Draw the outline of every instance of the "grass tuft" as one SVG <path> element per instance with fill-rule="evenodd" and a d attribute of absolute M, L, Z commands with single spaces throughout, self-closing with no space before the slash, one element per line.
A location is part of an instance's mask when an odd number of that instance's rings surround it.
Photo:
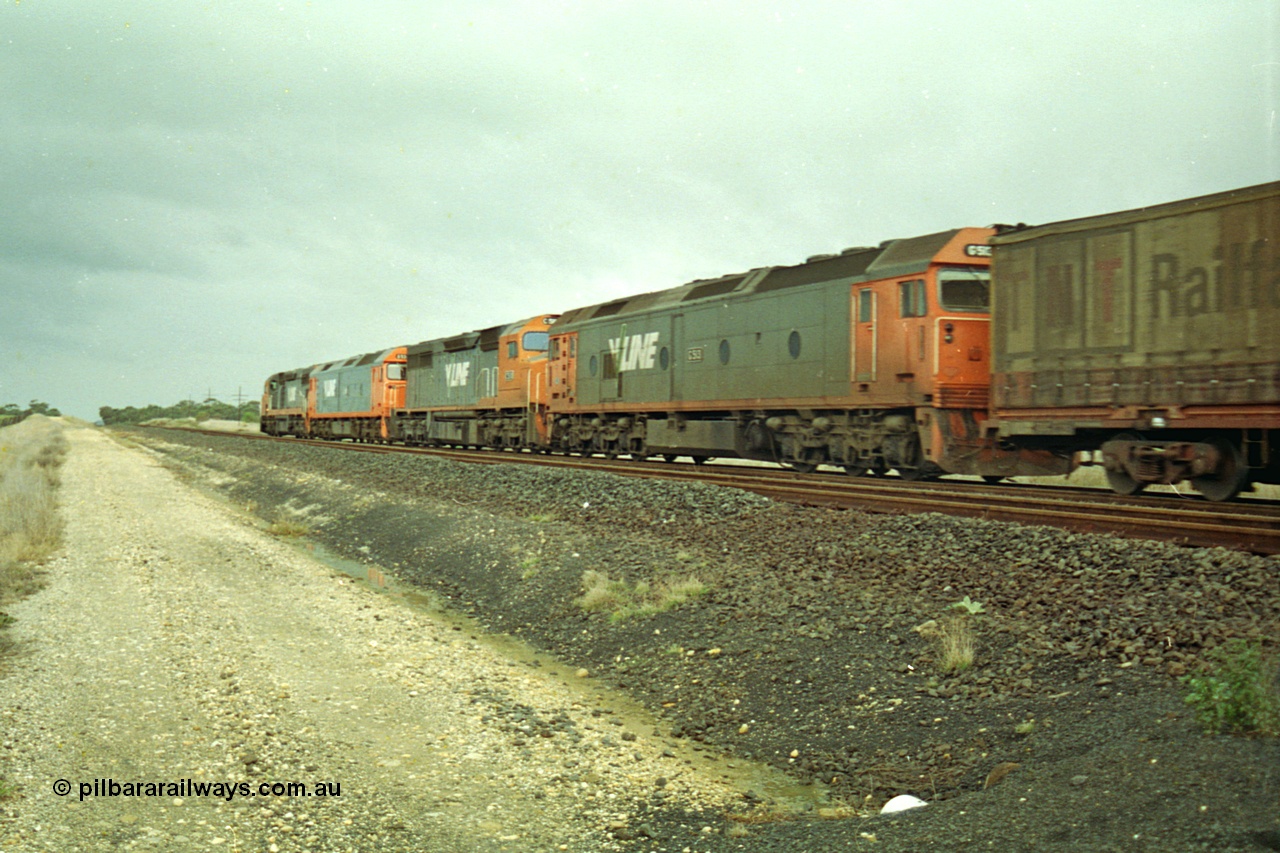
<path fill-rule="evenodd" d="M 695 576 L 689 575 L 661 580 L 656 585 L 643 581 L 630 585 L 622 580 L 613 580 L 605 573 L 593 570 L 583 572 L 582 582 L 583 594 L 574 602 L 583 610 L 608 612 L 610 621 L 619 622 L 633 617 L 648 616 L 668 611 L 687 603 L 708 592 L 710 588 Z"/>
<path fill-rule="evenodd" d="M 293 520 L 283 519 L 273 522 L 268 527 L 266 531 L 272 535 L 284 538 L 297 537 L 302 537 L 307 535 L 312 531 L 305 525 Z"/>
<path fill-rule="evenodd" d="M 953 615 L 945 618 L 937 623 L 934 641 L 937 647 L 939 665 L 944 673 L 959 673 L 971 667 L 975 660 L 975 639 L 972 621 L 968 615 Z"/>

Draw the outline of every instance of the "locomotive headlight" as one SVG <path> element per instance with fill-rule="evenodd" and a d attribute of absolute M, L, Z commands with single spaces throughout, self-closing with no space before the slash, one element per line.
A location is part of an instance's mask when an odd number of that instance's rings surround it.
<path fill-rule="evenodd" d="M 949 344 L 953 342 L 954 338 L 953 336 L 954 326 L 952 323 L 948 322 L 943 327 L 945 333 L 944 342 Z"/>

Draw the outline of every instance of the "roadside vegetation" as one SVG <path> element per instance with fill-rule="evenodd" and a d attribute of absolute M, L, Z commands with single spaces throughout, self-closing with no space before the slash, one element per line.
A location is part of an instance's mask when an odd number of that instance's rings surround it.
<path fill-rule="evenodd" d="M 12 621 L 5 608 L 40 587 L 40 564 L 49 558 L 60 544 L 61 526 L 56 507 L 55 492 L 59 482 L 59 470 L 68 447 L 60 424 L 43 416 L 32 416 L 15 425 L 0 429 L 0 656 L 9 651 L 11 643 L 5 630 Z"/>
<path fill-rule="evenodd" d="M 0 404 L 0 427 L 15 424 L 33 415 L 38 414 L 54 417 L 60 416 L 60 411 L 39 400 L 32 400 L 25 408 L 13 403 Z"/>
<path fill-rule="evenodd" d="M 1209 666 L 1204 674 L 1183 677 L 1182 682 L 1191 689 L 1185 700 L 1194 710 L 1198 721 L 1206 732 L 1280 736 L 1280 655 L 1274 650 L 1265 650 L 1259 641 L 1237 640 L 1215 649 L 1209 656 Z"/>
<path fill-rule="evenodd" d="M 55 492 L 59 482 L 59 470 L 68 448 L 61 424 L 38 413 L 25 415 L 20 422 L 0 429 L 0 666 L 16 647 L 7 630 L 14 621 L 6 609 L 17 600 L 37 590 L 41 584 L 40 565 L 56 552 L 61 540 L 61 524 L 56 508 Z M 0 801 L 14 795 L 17 786 L 0 775 Z"/>
<path fill-rule="evenodd" d="M 151 404 L 141 407 L 128 406 L 120 409 L 106 406 L 99 407 L 99 416 L 104 425 L 140 424 L 161 419 L 176 421 L 187 419 L 197 424 L 206 420 L 222 420 L 252 422 L 258 422 L 260 404 L 256 401 L 246 401 L 239 405 L 228 403 L 210 397 L 200 402 L 185 400 L 171 406 Z"/>

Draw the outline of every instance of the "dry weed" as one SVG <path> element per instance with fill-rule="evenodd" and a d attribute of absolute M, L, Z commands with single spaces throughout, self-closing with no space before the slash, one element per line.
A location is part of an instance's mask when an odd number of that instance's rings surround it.
<path fill-rule="evenodd" d="M 621 621 L 634 616 L 646 616 L 668 611 L 706 593 L 709 587 L 696 577 L 691 575 L 663 580 L 654 586 L 644 580 L 629 586 L 625 581 L 611 579 L 606 573 L 593 570 L 583 572 L 582 582 L 583 594 L 574 602 L 584 610 L 608 611 L 611 621 Z"/>
<path fill-rule="evenodd" d="M 11 590 L 18 563 L 38 563 L 48 558 L 59 545 L 61 531 L 54 491 L 59 483 L 59 468 L 68 448 L 59 423 L 41 416 L 33 416 L 16 425 L 0 430 L 0 579 L 0 601 L 29 592 L 24 581 L 19 580 L 15 589 Z"/>
<path fill-rule="evenodd" d="M 974 664 L 975 656 L 975 640 L 972 619 L 966 614 L 958 614 L 946 617 L 938 623 L 935 641 L 938 649 L 940 667 L 944 672 L 953 673 L 964 671 Z"/>
<path fill-rule="evenodd" d="M 59 482 L 59 468 L 68 448 L 60 423 L 36 414 L 17 424 L 0 429 L 0 656 L 12 650 L 12 644 L 2 632 L 12 620 L 2 609 L 9 604 L 39 589 L 41 582 L 40 564 L 51 556 L 61 544 L 61 525 L 54 494 Z"/>

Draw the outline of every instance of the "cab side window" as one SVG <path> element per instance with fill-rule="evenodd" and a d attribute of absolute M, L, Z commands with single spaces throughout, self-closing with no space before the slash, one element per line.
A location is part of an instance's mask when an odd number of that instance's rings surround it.
<path fill-rule="evenodd" d="M 899 282 L 900 308 L 900 317 L 905 318 L 926 316 L 926 298 L 925 283 L 922 279 Z"/>

